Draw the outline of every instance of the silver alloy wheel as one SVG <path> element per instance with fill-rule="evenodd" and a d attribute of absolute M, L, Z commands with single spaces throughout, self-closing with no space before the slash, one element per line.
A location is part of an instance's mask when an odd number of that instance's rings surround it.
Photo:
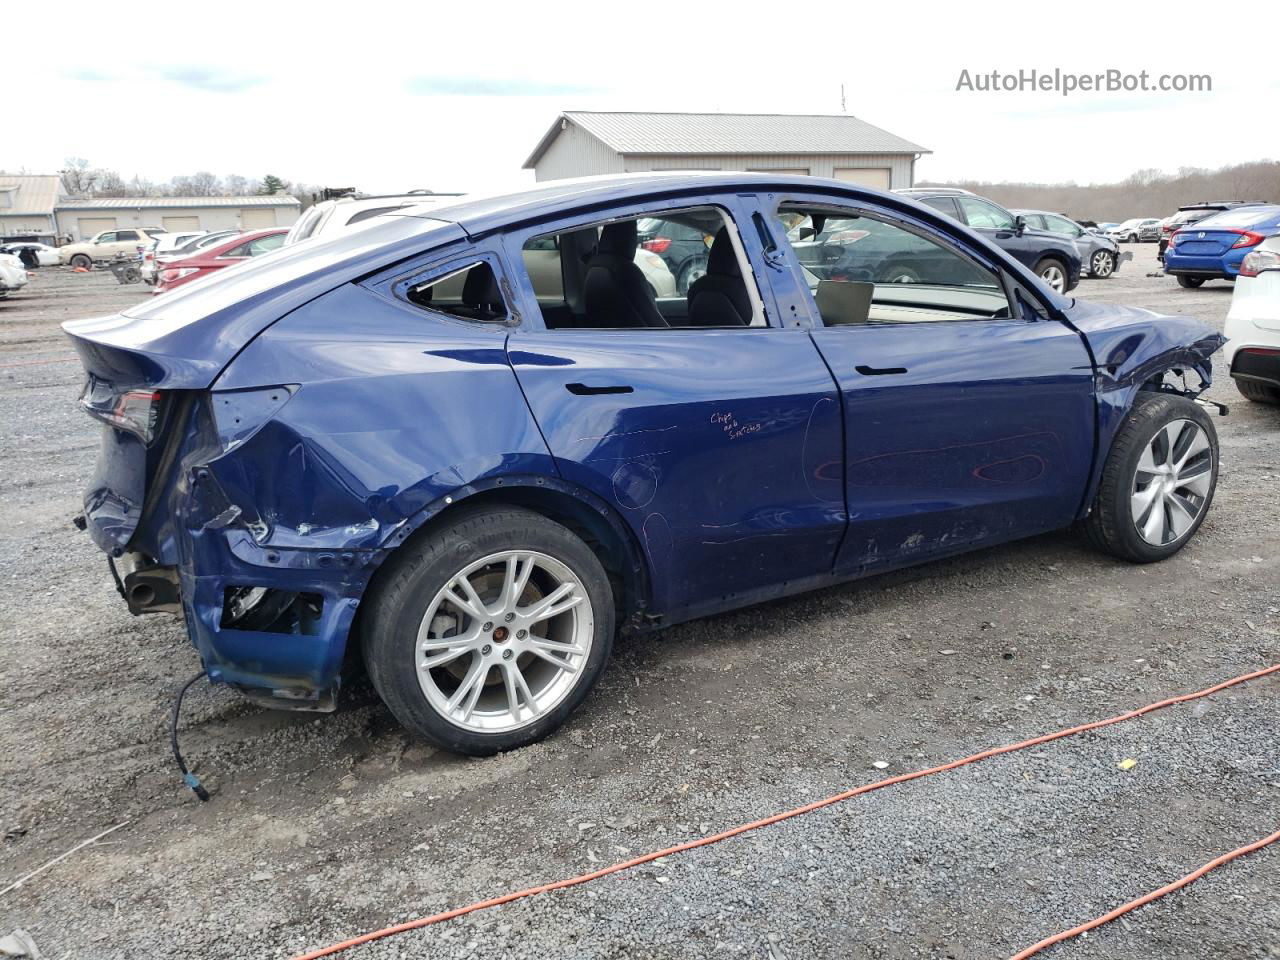
<path fill-rule="evenodd" d="M 707 261 L 699 257 L 683 269 L 678 286 L 683 288 L 680 292 L 687 295 L 690 286 L 707 274 Z"/>
<path fill-rule="evenodd" d="M 1110 276 L 1114 268 L 1114 261 L 1111 253 L 1104 250 L 1100 250 L 1095 253 L 1092 259 L 1091 270 L 1094 277 L 1099 278 L 1106 278 Z"/>
<path fill-rule="evenodd" d="M 441 717 L 463 730 L 482 733 L 505 733 L 525 727 L 555 708 L 573 690 L 589 659 L 594 635 L 592 603 L 580 578 L 563 562 L 539 552 L 512 550 L 493 554 L 470 564 L 453 576 L 431 601 L 419 626 L 415 651 L 417 677 L 424 696 Z"/>
<path fill-rule="evenodd" d="M 1212 447 L 1206 434 L 1200 425 L 1189 419 L 1179 419 L 1166 424 L 1152 439 L 1140 457 L 1133 481 L 1130 504 L 1133 522 L 1143 540 L 1155 546 L 1164 546 L 1175 542 L 1187 535 L 1204 509 L 1210 492 L 1213 473 Z"/>
<path fill-rule="evenodd" d="M 886 282 L 891 283 L 916 283 L 920 282 L 918 277 L 915 272 L 907 268 L 896 268 L 890 271 L 888 278 Z"/>
<path fill-rule="evenodd" d="M 1040 277 L 1056 292 L 1061 293 L 1065 292 L 1066 282 L 1065 272 L 1055 263 L 1050 263 L 1044 267 L 1040 273 Z"/>

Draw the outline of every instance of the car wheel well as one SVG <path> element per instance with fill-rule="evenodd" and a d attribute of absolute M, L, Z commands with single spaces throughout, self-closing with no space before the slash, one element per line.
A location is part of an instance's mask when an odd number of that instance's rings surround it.
<path fill-rule="evenodd" d="M 384 557 L 365 590 L 365 596 L 373 596 L 382 572 L 389 568 L 388 560 L 398 551 L 423 538 L 428 538 L 442 526 L 453 524 L 464 514 L 504 507 L 517 506 L 539 514 L 569 529 L 586 543 L 598 557 L 609 578 L 615 600 L 616 622 L 623 628 L 637 621 L 648 604 L 649 592 L 648 570 L 640 546 L 629 536 L 622 518 L 610 518 L 594 505 L 565 491 L 543 486 L 522 486 L 509 484 L 480 490 L 447 506 L 434 515 Z"/>

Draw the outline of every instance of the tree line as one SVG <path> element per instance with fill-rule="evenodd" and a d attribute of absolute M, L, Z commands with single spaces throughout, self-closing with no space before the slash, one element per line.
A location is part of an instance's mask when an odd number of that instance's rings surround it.
<path fill-rule="evenodd" d="M 920 185 L 956 187 L 966 189 L 1014 209 L 1037 209 L 1059 212 L 1078 220 L 1119 221 L 1139 217 L 1166 217 L 1182 206 L 1202 201 L 1247 200 L 1280 203 L 1280 162 L 1266 160 L 1226 166 L 1216 169 L 1183 167 L 1170 174 L 1153 168 L 1140 170 L 1118 183 L 1100 184 L 963 181 Z"/>
<path fill-rule="evenodd" d="M 268 195 L 279 193 L 296 196 L 305 206 L 309 205 L 311 194 L 317 192 L 319 188 L 289 181 L 271 173 L 259 178 L 251 178 L 236 174 L 220 176 L 208 171 L 198 171 L 192 174 L 175 176 L 164 182 L 152 181 L 135 175 L 127 179 L 117 171 L 93 166 L 83 158 L 67 158 L 65 167 L 58 172 L 67 195 L 78 197 L 135 197 L 158 196 L 202 197 Z"/>

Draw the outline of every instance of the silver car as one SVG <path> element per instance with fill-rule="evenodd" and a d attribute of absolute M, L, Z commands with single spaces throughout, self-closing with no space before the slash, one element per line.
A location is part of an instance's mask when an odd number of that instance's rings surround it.
<path fill-rule="evenodd" d="M 1107 236 L 1088 230 L 1064 215 L 1048 211 L 1028 210 L 1014 210 L 1014 214 L 1021 214 L 1025 219 L 1029 228 L 1067 236 L 1073 239 L 1081 254 L 1082 273 L 1092 278 L 1103 279 L 1110 277 L 1124 261 L 1132 260 L 1133 252 L 1120 253 L 1116 241 Z"/>

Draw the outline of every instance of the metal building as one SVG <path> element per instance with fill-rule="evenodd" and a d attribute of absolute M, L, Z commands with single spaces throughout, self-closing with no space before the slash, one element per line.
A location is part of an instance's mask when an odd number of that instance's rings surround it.
<path fill-rule="evenodd" d="M 534 170 L 537 181 L 612 173 L 667 170 L 746 170 L 817 176 L 845 180 L 885 190 L 913 186 L 915 161 L 929 150 L 849 115 L 708 114 L 567 111 L 560 115 L 522 166 Z"/>
<path fill-rule="evenodd" d="M 217 197 L 172 197 L 62 198 L 55 207 L 59 234 L 79 240 L 89 239 L 100 231 L 151 226 L 169 231 L 196 230 L 211 231 L 228 229 L 252 230 L 291 225 L 298 217 L 301 203 L 297 198 L 285 195 Z"/>

